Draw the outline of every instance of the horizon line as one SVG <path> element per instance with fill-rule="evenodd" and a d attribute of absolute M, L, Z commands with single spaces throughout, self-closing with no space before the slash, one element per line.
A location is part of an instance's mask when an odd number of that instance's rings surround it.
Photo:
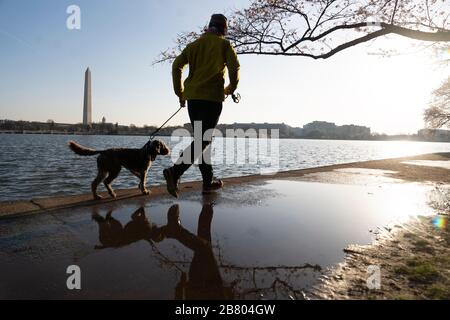
<path fill-rule="evenodd" d="M 302 129 L 306 125 L 315 122 L 324 122 L 332 124 L 339 127 L 342 126 L 356 126 L 368 128 L 372 131 L 371 127 L 355 124 L 348 124 L 338 125 L 334 122 L 318 120 L 314 120 L 307 123 L 302 126 L 293 126 L 289 124 L 283 122 L 279 123 L 279 122 L 274 123 L 270 122 L 244 122 L 222 123 L 218 123 L 217 127 L 220 125 L 249 124 L 253 124 L 260 125 L 264 124 L 273 125 L 285 125 L 295 129 Z M 421 130 L 427 129 L 432 130 L 439 130 L 450 131 L 450 129 L 446 129 L 442 128 L 433 129 L 425 127 L 421 128 L 417 128 L 415 132 L 403 133 L 395 133 L 375 132 L 377 131 L 371 132 L 371 135 L 386 135 L 391 136 L 408 135 L 412 135 L 416 134 Z M 13 121 L 20 122 L 18 121 L 31 122 L 45 124 L 52 120 L 55 124 L 66 125 L 83 125 L 83 122 L 70 123 L 62 122 L 57 122 L 51 119 L 46 120 L 48 121 L 31 120 L 27 120 L 19 119 L 21 120 L 7 119 L 0 119 L 0 121 Z M 121 124 L 118 122 L 105 122 L 105 124 L 110 124 L 115 125 L 116 123 L 120 126 L 131 127 L 129 126 L 134 125 L 136 128 L 153 127 L 157 128 L 160 125 L 150 125 L 146 124 L 142 125 L 127 124 Z M 187 123 L 170 125 L 166 126 L 166 128 L 175 127 L 182 127 L 187 124 L 191 124 L 188 121 Z M 103 124 L 100 120 L 99 122 L 92 122 L 92 124 Z"/>

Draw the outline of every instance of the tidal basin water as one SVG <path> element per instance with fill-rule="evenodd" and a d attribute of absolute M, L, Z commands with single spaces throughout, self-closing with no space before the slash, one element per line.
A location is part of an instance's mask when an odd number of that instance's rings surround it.
<path fill-rule="evenodd" d="M 361 185 L 345 185 L 298 181 L 270 180 L 228 187 L 215 196 L 202 197 L 198 192 L 185 192 L 179 200 L 166 197 L 156 199 L 140 198 L 23 217 L 0 219 L 0 299 L 30 298 L 35 299 L 79 299 L 83 298 L 122 299 L 225 298 L 244 299 L 302 299 L 318 281 L 319 277 L 345 258 L 343 249 L 350 244 L 369 244 L 374 238 L 382 235 L 381 230 L 415 217 L 435 213 L 428 203 L 428 197 L 433 187 L 411 183 L 365 183 Z M 66 268 L 71 265 L 77 265 L 81 271 L 81 290 L 68 290 Z M 166 226 L 173 210 L 178 211 L 182 227 L 165 233 L 166 237 L 159 236 L 159 231 Z M 211 247 L 200 244 L 199 237 L 210 240 Z"/>
<path fill-rule="evenodd" d="M 83 157 L 73 154 L 66 145 L 69 140 L 73 140 L 85 146 L 96 149 L 102 149 L 114 147 L 141 147 L 147 142 L 147 137 L 123 136 L 88 136 L 0 134 L 0 201 L 25 199 L 90 192 L 90 184 L 96 174 L 96 157 Z M 228 177 L 258 174 L 265 170 L 283 171 L 343 163 L 414 155 L 437 152 L 450 152 L 450 143 L 443 143 L 388 141 L 355 141 L 321 140 L 279 139 L 276 146 L 269 143 L 265 152 L 257 152 L 257 158 L 252 146 L 257 145 L 256 139 L 234 139 L 215 138 L 213 144 L 212 154 L 216 177 Z M 162 170 L 172 164 L 172 157 L 158 157 L 149 171 L 148 186 L 161 184 L 163 181 Z M 122 170 L 119 176 L 113 183 L 115 189 L 137 187 L 139 181 L 126 170 Z M 172 141 L 170 137 L 161 137 L 172 149 L 175 156 L 190 142 L 189 138 L 180 141 Z M 199 168 L 191 167 L 183 177 L 182 181 L 200 180 Z"/>

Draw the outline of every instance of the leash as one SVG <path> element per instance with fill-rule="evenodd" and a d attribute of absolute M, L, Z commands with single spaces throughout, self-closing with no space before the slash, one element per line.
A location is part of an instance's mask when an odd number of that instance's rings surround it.
<path fill-rule="evenodd" d="M 234 92 L 231 96 L 234 103 L 239 103 L 241 99 L 241 95 L 238 93 L 234 94 Z M 228 98 L 228 94 L 225 98 L 225 99 Z"/>
<path fill-rule="evenodd" d="M 183 107 L 180 106 L 178 110 L 171 116 L 157 129 L 153 132 L 151 133 L 150 137 L 150 141 L 154 139 L 157 133 L 172 119 Z"/>
<path fill-rule="evenodd" d="M 177 114 L 183 107 L 180 106 L 178 110 L 173 114 L 157 129 L 150 134 L 150 141 L 152 141 L 155 137 L 158 132 Z M 239 103 L 241 99 L 241 95 L 238 93 L 234 94 L 234 92 L 231 96 L 234 103 Z M 225 99 L 228 98 L 228 94 L 225 98 Z"/>

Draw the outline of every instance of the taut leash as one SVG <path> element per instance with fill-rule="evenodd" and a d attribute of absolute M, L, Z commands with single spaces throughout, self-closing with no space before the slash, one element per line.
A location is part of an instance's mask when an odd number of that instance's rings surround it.
<path fill-rule="evenodd" d="M 157 133 L 172 119 L 183 107 L 180 106 L 178 110 L 165 121 L 158 129 L 151 133 L 150 137 L 150 141 L 154 139 Z"/>

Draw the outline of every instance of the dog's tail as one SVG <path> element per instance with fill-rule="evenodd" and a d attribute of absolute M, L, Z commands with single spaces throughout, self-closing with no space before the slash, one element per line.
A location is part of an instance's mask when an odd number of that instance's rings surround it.
<path fill-rule="evenodd" d="M 99 151 L 92 149 L 87 148 L 80 145 L 73 141 L 69 141 L 69 148 L 74 152 L 79 155 L 86 156 L 90 156 L 98 154 L 102 152 L 103 151 Z"/>

